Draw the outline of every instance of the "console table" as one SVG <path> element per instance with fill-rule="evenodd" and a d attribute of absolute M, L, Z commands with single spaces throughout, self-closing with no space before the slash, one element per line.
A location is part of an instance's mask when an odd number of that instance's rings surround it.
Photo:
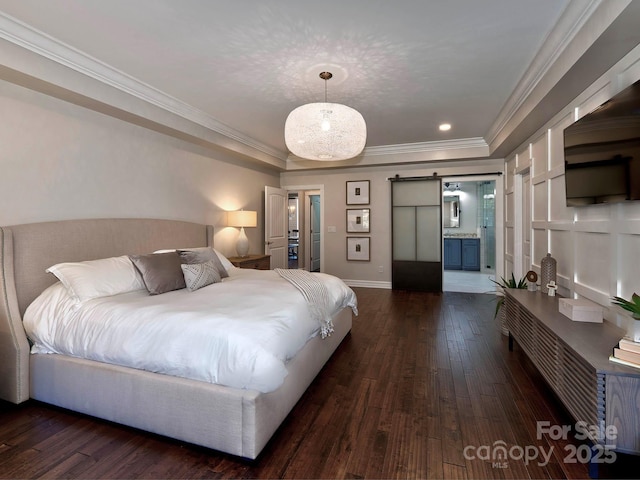
<path fill-rule="evenodd" d="M 558 311 L 558 299 L 541 293 L 518 289 L 505 289 L 506 323 L 509 330 L 509 345 L 511 350 L 515 340 L 539 371 L 576 421 L 584 421 L 587 425 L 597 427 L 616 426 L 618 438 L 613 442 L 604 438 L 590 438 L 595 443 L 601 445 L 614 445 L 612 449 L 622 453 L 640 454 L 640 369 L 616 364 L 608 359 L 617 343 L 626 332 L 609 322 L 597 323 L 574 322 Z"/>

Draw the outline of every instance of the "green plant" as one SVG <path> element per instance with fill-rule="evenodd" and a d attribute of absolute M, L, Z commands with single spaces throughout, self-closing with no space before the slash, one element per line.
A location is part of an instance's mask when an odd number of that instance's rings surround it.
<path fill-rule="evenodd" d="M 612 303 L 618 305 L 622 308 L 632 313 L 633 318 L 640 321 L 640 295 L 633 293 L 631 300 L 627 300 L 623 298 L 615 296 L 612 299 Z"/>
<path fill-rule="evenodd" d="M 511 278 L 507 280 L 503 277 L 498 281 L 491 279 L 491 281 L 503 289 L 507 288 L 524 289 L 529 288 L 525 276 L 518 281 L 517 282 L 514 275 L 512 272 Z M 494 316 L 496 318 L 500 309 L 504 303 L 505 299 L 502 297 L 498 299 Z"/>

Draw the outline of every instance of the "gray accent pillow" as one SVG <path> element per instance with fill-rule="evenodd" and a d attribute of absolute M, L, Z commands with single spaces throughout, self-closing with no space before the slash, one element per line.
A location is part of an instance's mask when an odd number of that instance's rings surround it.
<path fill-rule="evenodd" d="M 222 264 L 218 256 L 211 247 L 200 247 L 196 248 L 177 250 L 182 260 L 182 263 L 189 264 L 202 264 L 211 261 L 218 272 L 221 278 L 225 278 L 229 276 L 227 271 Z"/>
<path fill-rule="evenodd" d="M 156 295 L 171 291 L 185 288 L 185 282 L 181 267 L 181 258 L 177 252 L 140 255 L 130 255 L 129 257 L 142 276 L 145 286 L 151 295 Z"/>
<path fill-rule="evenodd" d="M 221 277 L 213 262 L 211 261 L 199 264 L 182 264 L 181 268 L 184 275 L 187 290 L 192 292 L 210 284 L 221 282 Z"/>

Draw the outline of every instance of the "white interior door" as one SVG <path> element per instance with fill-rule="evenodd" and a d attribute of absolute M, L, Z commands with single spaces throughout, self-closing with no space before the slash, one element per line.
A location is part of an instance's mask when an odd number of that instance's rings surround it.
<path fill-rule="evenodd" d="M 265 253 L 271 255 L 271 268 L 288 268 L 288 191 L 275 187 L 265 186 Z"/>

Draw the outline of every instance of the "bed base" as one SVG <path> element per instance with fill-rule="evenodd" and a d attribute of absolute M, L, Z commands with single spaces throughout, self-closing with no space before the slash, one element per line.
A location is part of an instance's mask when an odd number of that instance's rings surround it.
<path fill-rule="evenodd" d="M 255 459 L 349 331 L 352 320 L 350 309 L 343 309 L 334 320 L 335 332 L 324 340 L 318 336 L 312 339 L 287 366 L 289 373 L 279 390 L 268 393 L 232 388 L 60 355 L 50 354 L 31 355 L 31 398 L 61 407 L 250 459 Z"/>

